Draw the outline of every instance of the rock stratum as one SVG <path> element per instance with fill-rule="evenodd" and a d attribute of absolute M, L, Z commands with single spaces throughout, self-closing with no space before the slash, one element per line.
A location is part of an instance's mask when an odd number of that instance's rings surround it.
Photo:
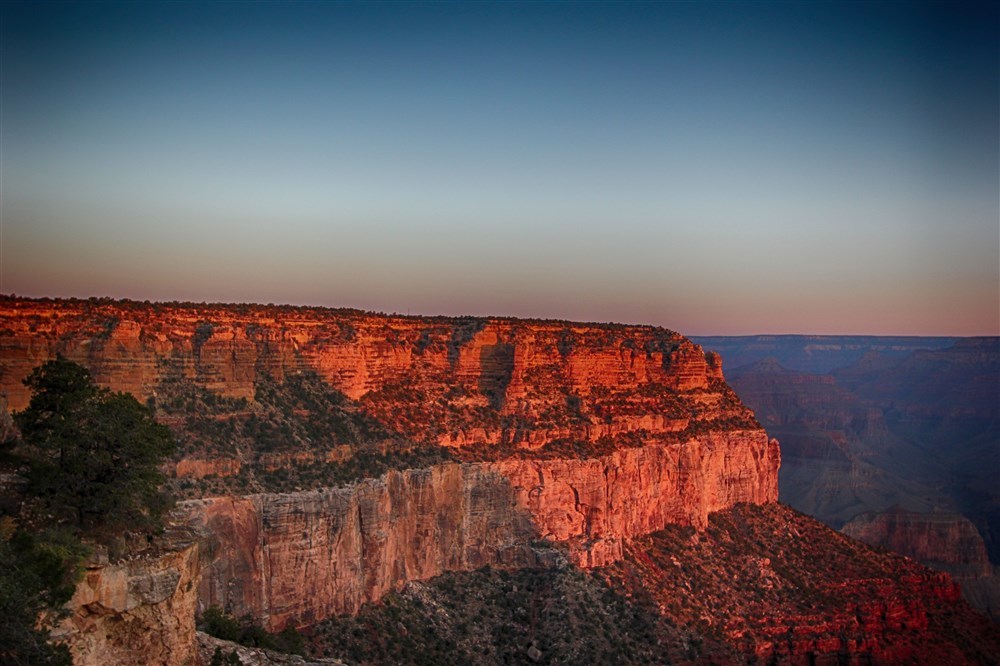
<path fill-rule="evenodd" d="M 145 400 L 181 443 L 167 470 L 173 490 L 183 497 L 159 552 L 122 563 L 94 562 L 71 605 L 72 613 L 60 630 L 79 663 L 197 663 L 194 614 L 214 604 L 235 616 L 248 615 L 274 631 L 290 625 L 307 629 L 360 611 L 418 582 L 458 572 L 606 570 L 637 559 L 636 540 L 672 527 L 707 530 L 714 515 L 745 505 L 767 506 L 777 502 L 780 450 L 723 379 L 721 358 L 671 331 L 656 327 L 487 318 L 404 317 L 345 310 L 247 305 L 163 304 L 159 303 L 0 298 L 0 392 L 11 410 L 23 409 L 30 398 L 21 382 L 34 367 L 60 354 L 89 368 L 97 382 Z M 941 607 L 939 593 L 902 581 L 918 614 Z M 805 650 L 817 655 L 845 652 L 862 664 L 867 644 L 861 639 L 847 647 L 829 642 Z M 733 649 L 752 660 L 776 656 L 745 636 Z M 817 622 L 838 609 L 820 609 Z M 960 603 L 950 590 L 944 605 Z M 782 513 L 768 517 L 779 530 Z"/>
<path fill-rule="evenodd" d="M 351 613 L 411 580 L 423 580 L 448 571 L 469 571 L 485 566 L 516 568 L 552 565 L 551 549 L 532 548 L 538 541 L 565 544 L 571 561 L 582 567 L 602 566 L 621 558 L 627 541 L 672 524 L 706 527 L 710 513 L 743 502 L 764 503 L 774 501 L 773 487 L 759 485 L 759 478 L 776 473 L 772 447 L 759 432 L 726 433 L 711 433 L 683 447 L 651 445 L 584 460 L 511 460 L 477 463 L 449 463 L 426 469 L 391 471 L 377 479 L 366 479 L 348 487 L 293 493 L 190 501 L 184 507 L 196 522 L 219 541 L 216 559 L 203 575 L 200 598 L 204 604 L 230 608 L 236 615 L 251 614 L 278 630 L 287 624 L 306 625 L 338 614 Z"/>

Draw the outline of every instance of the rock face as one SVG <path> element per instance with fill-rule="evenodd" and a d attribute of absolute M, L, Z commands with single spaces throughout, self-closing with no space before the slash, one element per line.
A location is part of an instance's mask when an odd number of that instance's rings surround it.
<path fill-rule="evenodd" d="M 898 507 L 885 512 L 860 516 L 845 525 L 841 530 L 846 534 L 870 544 L 887 548 L 906 555 L 935 568 L 976 576 L 985 576 L 991 574 L 991 568 L 982 539 L 972 523 L 960 516 L 939 511 L 923 514 L 903 510 Z"/>
<path fill-rule="evenodd" d="M 951 574 L 960 585 L 964 596 L 974 606 L 984 611 L 995 619 L 1000 621 L 1000 580 L 988 558 L 983 539 L 973 524 L 961 515 L 944 511 L 917 513 L 895 507 L 885 512 L 864 514 L 844 525 L 842 532 L 871 545 L 886 548 L 905 555 L 934 568 Z"/>
<path fill-rule="evenodd" d="M 446 573 L 429 581 L 410 584 L 351 616 L 341 616 L 313 626 L 309 633 L 314 652 L 354 663 L 457 663 L 482 666 L 504 663 L 821 665 L 924 664 L 929 666 L 995 663 L 1000 650 L 1000 628 L 961 600 L 955 582 L 946 574 L 931 571 L 908 558 L 868 547 L 780 504 L 744 504 L 712 514 L 704 531 L 677 525 L 629 541 L 622 559 L 608 566 L 585 571 L 569 566 L 511 572 L 492 569 Z"/>
<path fill-rule="evenodd" d="M 621 557 L 626 541 L 674 522 L 703 529 L 710 513 L 744 502 L 776 502 L 779 450 L 723 380 L 721 360 L 674 332 L 652 327 L 502 319 L 400 317 L 327 309 L 2 298 L 0 302 L 0 390 L 12 411 L 25 407 L 29 397 L 21 381 L 35 367 L 59 353 L 88 367 L 99 383 L 155 403 L 178 400 L 178 410 L 157 412 L 177 431 L 192 421 L 184 407 L 195 389 L 216 398 L 198 439 L 208 450 L 189 447 L 172 472 L 191 481 L 270 473 L 292 465 L 335 465 L 365 455 L 379 455 L 387 449 L 447 451 L 457 462 L 372 474 L 362 468 L 349 485 L 295 493 L 219 497 L 187 503 L 190 522 L 207 533 L 204 573 L 196 587 L 201 607 L 216 604 L 237 615 L 249 613 L 276 630 L 290 623 L 302 626 L 339 613 L 350 613 L 410 580 L 425 579 L 450 570 L 545 565 L 553 549 L 533 547 L 538 540 L 563 544 L 575 564 L 598 567 Z M 271 414 L 258 399 L 261 386 L 285 385 L 309 372 L 336 395 L 327 404 L 343 411 L 348 437 L 305 429 L 308 449 L 273 449 L 261 426 L 240 440 L 236 424 L 259 423 Z M 307 418 L 317 403 L 267 404 L 283 419 Z M 121 597 L 126 574 L 107 569 L 99 577 Z M 106 605 L 119 613 L 136 612 L 125 601 Z M 357 442 L 360 431 L 375 433 L 376 442 Z M 96 608 L 94 601 L 79 601 L 79 608 Z"/>
<path fill-rule="evenodd" d="M 651 327 L 502 319 L 428 318 L 375 315 L 354 311 L 254 306 L 158 305 L 104 301 L 42 301 L 0 298 L 0 390 L 12 411 L 24 408 L 30 396 L 21 382 L 31 370 L 58 353 L 87 366 L 100 384 L 135 394 L 140 400 L 154 399 L 167 383 L 185 382 L 227 398 L 254 400 L 256 387 L 263 377 L 280 382 L 290 374 L 311 371 L 392 432 L 420 444 L 453 447 L 510 445 L 530 449 L 561 439 L 592 441 L 629 435 L 647 442 L 690 429 L 727 429 L 734 423 L 757 426 L 752 416 L 723 382 L 720 360 L 673 331 Z M 192 475 L 203 474 L 204 465 L 193 464 Z"/>
<path fill-rule="evenodd" d="M 735 369 L 730 373 L 732 384 L 770 433 L 782 442 L 784 461 L 780 483 L 782 500 L 799 510 L 819 518 L 837 528 L 865 511 L 885 509 L 895 503 L 912 510 L 929 511 L 934 505 L 927 497 L 945 501 L 939 494 L 919 484 L 909 467 L 921 458 L 909 443 L 895 436 L 889 431 L 883 412 L 840 385 L 833 376 L 801 373 L 785 369 L 773 359 L 765 359 L 751 365 Z"/>
<path fill-rule="evenodd" d="M 187 666 L 196 660 L 195 630 L 198 584 L 201 574 L 199 545 L 195 542 L 188 542 L 172 552 L 116 564 L 91 563 L 68 606 L 70 614 L 53 633 L 55 637 L 69 644 L 75 666 L 99 666 L 135 663 Z"/>
<path fill-rule="evenodd" d="M 622 557 L 622 547 L 629 539 L 675 523 L 704 528 L 711 512 L 742 502 L 764 503 L 776 500 L 777 446 L 757 431 L 710 435 L 678 447 L 655 445 L 617 451 L 606 457 L 582 460 L 523 460 L 441 465 L 428 469 L 394 472 L 344 488 L 290 494 L 208 499 L 184 504 L 198 527 L 214 535 L 214 562 L 206 568 L 200 591 L 201 604 L 229 608 L 235 615 L 252 614 L 277 631 L 290 622 L 301 627 L 338 614 L 350 613 L 411 580 L 427 579 L 447 571 L 472 570 L 486 565 L 513 568 L 551 565 L 532 544 L 539 539 L 568 545 L 571 559 L 581 566 L 601 566 Z"/>

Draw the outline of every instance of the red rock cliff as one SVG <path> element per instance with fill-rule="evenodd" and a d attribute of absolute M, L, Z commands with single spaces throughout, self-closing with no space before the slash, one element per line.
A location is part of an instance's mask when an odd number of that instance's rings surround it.
<path fill-rule="evenodd" d="M 567 544 L 571 559 L 584 566 L 600 566 L 620 558 L 626 541 L 673 523 L 705 527 L 710 513 L 744 502 L 776 502 L 779 450 L 722 379 L 721 360 L 674 332 L 654 327 L 497 319 L 400 317 L 321 309 L 250 306 L 160 305 L 103 301 L 40 301 L 0 298 L 0 388 L 13 409 L 24 407 L 29 397 L 20 382 L 33 368 L 58 353 L 87 365 L 100 383 L 148 399 L 169 382 L 193 384 L 218 395 L 244 399 L 251 413 L 261 380 L 281 382 L 292 374 L 311 370 L 347 399 L 344 409 L 356 410 L 414 448 L 446 447 L 464 462 L 391 472 L 335 489 L 208 499 L 187 504 L 192 520 L 215 534 L 199 592 L 202 605 L 220 604 L 238 615 L 249 612 L 277 629 L 290 622 L 301 625 L 350 611 L 407 581 L 487 564 L 514 567 L 538 563 L 534 539 Z M 197 477 L 240 472 L 246 463 L 272 469 L 279 460 L 344 460 L 353 454 L 334 441 L 316 444 L 316 450 L 261 454 L 238 450 L 230 461 L 191 459 L 177 461 L 176 473 Z"/>
<path fill-rule="evenodd" d="M 301 626 L 338 614 L 357 612 L 360 606 L 411 580 L 426 579 L 450 570 L 469 570 L 485 566 L 516 567 L 544 565 L 548 549 L 536 550 L 531 544 L 540 539 L 568 545 L 570 558 L 581 566 L 601 566 L 621 558 L 625 542 L 673 523 L 705 527 L 709 513 L 742 502 L 763 503 L 776 501 L 777 448 L 760 431 L 708 435 L 680 446 L 653 445 L 617 451 L 607 457 L 579 460 L 523 460 L 441 465 L 428 469 L 394 472 L 344 488 L 289 494 L 210 499 L 185 503 L 193 521 L 216 536 L 215 561 L 204 573 L 200 596 L 202 604 L 231 608 L 238 616 L 249 612 L 278 630 L 290 621 Z"/>
<path fill-rule="evenodd" d="M 167 305 L 101 301 L 46 301 L 0 298 L 0 389 L 12 410 L 23 409 L 30 397 L 22 381 L 32 369 L 59 353 L 88 367 L 99 383 L 148 399 L 167 381 L 187 381 L 224 396 L 254 400 L 256 382 L 265 376 L 281 381 L 288 373 L 311 370 L 397 433 L 421 443 L 449 446 L 509 444 L 532 449 L 563 438 L 590 441 L 632 433 L 646 440 L 693 427 L 725 429 L 733 422 L 756 425 L 752 415 L 722 381 L 720 360 L 672 331 L 651 327 L 498 319 L 399 317 L 323 309 L 246 306 Z"/>

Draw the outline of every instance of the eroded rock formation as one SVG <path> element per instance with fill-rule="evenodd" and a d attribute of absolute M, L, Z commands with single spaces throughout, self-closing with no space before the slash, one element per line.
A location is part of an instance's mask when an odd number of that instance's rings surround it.
<path fill-rule="evenodd" d="M 272 630 L 312 624 L 359 609 L 410 582 L 480 568 L 567 567 L 651 571 L 650 585 L 680 566 L 678 585 L 707 585 L 668 557 L 649 559 L 635 540 L 673 525 L 711 531 L 710 516 L 747 504 L 768 505 L 777 501 L 778 448 L 724 381 L 721 359 L 669 330 L 646 327 L 500 319 L 400 317 L 318 309 L 251 306 L 157 305 L 103 301 L 40 301 L 0 298 L 0 391 L 12 410 L 28 404 L 22 378 L 57 352 L 86 365 L 101 384 L 145 398 L 188 444 L 169 470 L 186 483 L 220 482 L 265 487 L 268 476 L 296 469 L 338 468 L 337 482 L 295 492 L 230 493 L 182 503 L 174 527 L 195 538 L 154 556 L 91 567 L 71 604 L 72 614 L 60 629 L 80 664 L 144 662 L 182 665 L 195 661 L 195 610 L 217 604 L 236 616 L 248 614 Z M 724 614 L 728 642 L 760 660 L 846 654 L 904 658 L 911 643 L 932 631 L 935 598 L 947 609 L 959 603 L 952 579 L 914 570 L 911 579 L 880 578 L 874 573 L 823 588 L 845 605 L 815 613 L 794 605 L 757 620 Z M 831 434 L 829 451 L 847 451 L 853 431 L 880 438 L 887 432 L 878 412 L 851 407 L 810 424 Z M 778 572 L 764 550 L 740 567 L 766 590 L 779 587 L 794 596 L 796 571 Z M 836 387 L 831 378 L 796 383 L 797 401 L 822 400 Z M 771 511 L 758 528 L 783 530 L 798 519 Z M 386 468 L 383 457 L 392 454 L 417 463 Z M 777 555 L 799 547 L 791 532 Z M 674 584 L 656 592 L 670 605 Z M 737 566 L 729 561 L 704 564 L 706 570 Z M 737 594 L 728 582 L 712 594 Z M 858 550 L 848 567 L 871 557 Z M 300 474 L 288 482 L 294 487 L 310 477 Z M 784 413 L 764 411 L 769 422 Z M 412 452 L 447 452 L 424 458 Z M 900 647 L 882 650 L 885 639 Z M 900 593 L 916 600 L 899 604 Z"/>
<path fill-rule="evenodd" d="M 176 550 L 113 564 L 106 561 L 90 563 L 68 606 L 69 614 L 53 632 L 54 638 L 67 642 L 77 666 L 101 666 L 109 664 L 161 664 L 165 666 L 188 666 L 196 661 L 195 616 L 198 605 L 198 583 L 201 577 L 200 550 L 198 541 L 175 544 Z"/>
<path fill-rule="evenodd" d="M 512 568 L 549 565 L 549 548 L 537 550 L 532 545 L 539 540 L 566 545 L 571 560 L 584 567 L 601 566 L 621 558 L 625 542 L 673 523 L 704 528 L 711 512 L 743 502 L 763 503 L 776 501 L 777 446 L 758 431 L 709 435 L 681 446 L 654 445 L 617 451 L 607 457 L 579 460 L 523 460 L 441 465 L 428 469 L 393 472 L 346 487 L 290 494 L 208 499 L 184 504 L 198 527 L 216 536 L 214 563 L 207 567 L 201 585 L 201 603 L 229 608 L 238 615 L 249 613 L 278 630 L 290 622 L 302 626 L 338 614 L 351 613 L 408 581 L 426 579 L 447 571 L 472 570 L 486 565 Z"/>
<path fill-rule="evenodd" d="M 673 331 L 652 327 L 499 319 L 401 317 L 337 310 L 254 306 L 158 305 L 103 301 L 42 301 L 0 298 L 0 390 L 13 410 L 24 408 L 30 396 L 21 382 L 33 368 L 59 353 L 87 366 L 100 384 L 133 393 L 142 400 L 156 398 L 165 385 L 187 382 L 224 397 L 254 401 L 256 385 L 264 378 L 280 382 L 288 375 L 310 370 L 396 434 L 421 444 L 457 447 L 506 444 L 535 449 L 562 438 L 591 441 L 630 434 L 647 441 L 691 429 L 728 429 L 733 423 L 756 426 L 755 420 L 722 380 L 721 361 Z"/>

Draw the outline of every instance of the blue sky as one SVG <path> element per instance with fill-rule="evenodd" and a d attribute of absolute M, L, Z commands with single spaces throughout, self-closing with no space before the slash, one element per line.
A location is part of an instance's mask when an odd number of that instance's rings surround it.
<path fill-rule="evenodd" d="M 106 295 L 141 299 L 302 303 L 428 314 L 497 314 L 659 324 L 690 334 L 773 333 L 999 334 L 1000 330 L 997 5 L 780 3 L 245 3 L 3 4 L 0 122 L 2 181 L 2 293 L 57 296 Z"/>

